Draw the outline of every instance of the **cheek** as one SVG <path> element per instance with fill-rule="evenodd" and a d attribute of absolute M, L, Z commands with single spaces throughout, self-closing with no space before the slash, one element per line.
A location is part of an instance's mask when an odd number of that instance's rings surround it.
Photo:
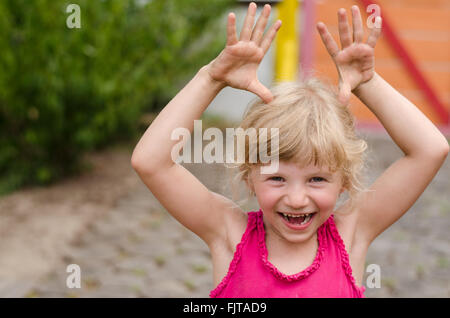
<path fill-rule="evenodd" d="M 269 210 L 273 208 L 277 203 L 280 197 L 279 189 L 265 185 L 260 185 L 259 187 L 255 187 L 256 195 L 259 204 L 262 210 Z"/>
<path fill-rule="evenodd" d="M 314 198 L 320 210 L 324 211 L 333 210 L 335 206 L 338 197 L 337 197 L 336 193 L 335 193 L 331 191 L 319 191 L 315 194 Z"/>

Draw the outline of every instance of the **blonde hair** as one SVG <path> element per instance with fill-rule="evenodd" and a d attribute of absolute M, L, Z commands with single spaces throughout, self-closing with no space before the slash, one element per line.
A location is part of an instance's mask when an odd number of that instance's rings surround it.
<path fill-rule="evenodd" d="M 245 130 L 253 127 L 259 135 L 259 128 L 278 128 L 279 147 L 275 154 L 272 149 L 267 150 L 273 155 L 278 155 L 280 161 L 286 161 L 298 163 L 302 166 L 315 165 L 319 167 L 328 167 L 331 172 L 341 172 L 343 188 L 348 191 L 351 207 L 360 192 L 368 191 L 363 182 L 363 174 L 367 145 L 366 141 L 356 136 L 353 115 L 346 105 L 342 105 L 339 101 L 335 89 L 316 78 L 311 78 L 300 81 L 277 83 L 271 90 L 274 97 L 268 105 L 258 98 L 250 103 L 238 128 Z M 259 160 L 255 163 L 249 162 L 249 149 L 254 149 L 250 139 L 245 139 L 245 162 L 233 165 L 239 170 L 233 181 L 247 181 L 252 167 L 263 164 Z M 270 147 L 272 136 L 268 134 L 266 146 Z M 247 187 L 248 192 L 246 200 L 253 196 L 253 192 Z M 233 193 L 233 197 L 236 201 L 236 193 Z"/>

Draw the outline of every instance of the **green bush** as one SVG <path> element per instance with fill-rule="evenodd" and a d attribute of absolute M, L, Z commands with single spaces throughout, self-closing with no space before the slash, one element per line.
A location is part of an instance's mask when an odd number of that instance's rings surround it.
<path fill-rule="evenodd" d="M 233 3 L 229 0 L 77 0 L 81 10 L 81 28 L 70 29 L 65 25 L 70 13 L 66 13 L 66 7 L 74 1 L 47 0 L 1 0 L 0 5 L 0 196 L 25 185 L 46 184 L 80 171 L 82 154 L 93 149 L 98 149 L 120 140 L 127 140 L 136 135 L 138 118 L 145 111 L 157 111 L 166 104 L 193 73 L 217 55 L 225 43 L 225 18 L 219 19 Z"/>

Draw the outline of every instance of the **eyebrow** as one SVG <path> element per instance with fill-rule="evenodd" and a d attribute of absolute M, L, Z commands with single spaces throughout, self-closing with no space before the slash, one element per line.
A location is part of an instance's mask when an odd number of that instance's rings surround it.
<path fill-rule="evenodd" d="M 320 174 L 321 175 L 326 175 L 331 177 L 333 174 L 329 172 L 323 171 L 318 171 L 316 172 L 315 172 L 308 174 L 308 176 Z"/>
<path fill-rule="evenodd" d="M 309 177 L 316 175 L 321 175 L 326 176 L 331 178 L 333 175 L 332 173 L 324 171 L 318 171 L 310 173 L 309 173 L 304 176 Z M 280 176 L 284 175 L 288 175 L 290 174 L 279 172 L 278 170 L 278 172 L 270 174 L 265 174 L 261 176 L 267 177 Z"/>

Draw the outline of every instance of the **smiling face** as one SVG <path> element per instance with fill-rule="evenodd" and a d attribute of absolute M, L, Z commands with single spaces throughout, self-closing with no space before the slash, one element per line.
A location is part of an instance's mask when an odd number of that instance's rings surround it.
<path fill-rule="evenodd" d="M 261 174 L 260 167 L 256 166 L 252 168 L 249 178 L 248 186 L 254 191 L 264 216 L 264 222 L 268 236 L 272 234 L 291 243 L 296 243 L 308 241 L 313 237 L 319 227 L 329 218 L 332 213 L 339 195 L 343 192 L 340 172 L 331 172 L 325 168 L 321 170 L 313 165 L 303 167 L 291 162 L 280 161 L 277 173 L 271 174 Z M 314 213 L 308 218 L 304 219 L 304 213 Z"/>

